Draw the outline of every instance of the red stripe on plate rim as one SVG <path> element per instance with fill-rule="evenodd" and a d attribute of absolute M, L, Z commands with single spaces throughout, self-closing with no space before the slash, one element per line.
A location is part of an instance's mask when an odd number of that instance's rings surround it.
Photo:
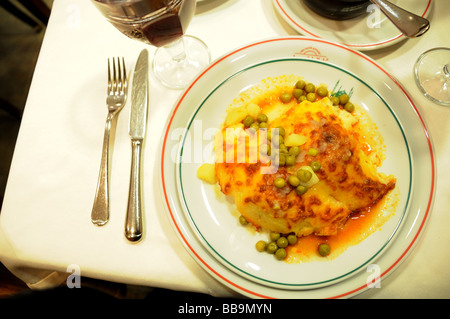
<path fill-rule="evenodd" d="M 280 38 L 270 39 L 253 43 L 237 49 L 223 56 L 204 70 L 191 84 L 185 91 L 177 103 L 169 120 L 163 140 L 161 156 L 161 173 L 164 198 L 172 220 L 179 234 L 186 245 L 190 250 L 203 265 L 218 277 L 229 284 L 242 291 L 257 297 L 268 299 L 275 299 L 272 297 L 266 296 L 242 287 L 226 278 L 214 269 L 201 258 L 189 243 L 183 234 L 178 225 L 171 209 L 166 188 L 166 184 L 164 178 L 164 160 L 166 148 L 166 144 L 169 131 L 176 113 L 183 100 L 195 84 L 207 73 L 218 64 L 229 57 L 248 48 L 268 43 L 279 41 L 293 40 L 298 41 L 312 41 L 335 46 L 345 50 L 362 58 L 375 66 L 391 79 L 400 89 L 407 98 L 409 102 L 413 107 L 417 116 L 418 116 L 425 132 L 430 153 L 431 165 L 431 190 L 427 207 L 423 220 L 417 232 L 409 245 L 397 260 L 385 271 L 380 275 L 380 279 L 392 271 L 409 252 L 420 235 L 427 220 L 432 206 L 435 183 L 435 163 L 432 143 L 424 121 L 413 101 L 401 84 L 391 75 L 373 60 L 361 53 L 339 44 L 321 39 L 298 37 L 286 37 Z M 328 298 L 333 299 L 342 298 L 356 293 L 367 287 L 364 285 L 345 293 Z"/>

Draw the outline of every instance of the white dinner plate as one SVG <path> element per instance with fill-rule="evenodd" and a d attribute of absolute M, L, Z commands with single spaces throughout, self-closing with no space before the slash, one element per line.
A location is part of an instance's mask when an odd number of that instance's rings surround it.
<path fill-rule="evenodd" d="M 418 110 L 399 82 L 374 61 L 363 54 L 339 44 L 320 39 L 296 37 L 270 39 L 250 44 L 230 52 L 214 62 L 198 76 L 178 100 L 168 121 L 162 141 L 161 158 L 161 179 L 164 198 L 172 225 L 186 249 L 202 267 L 221 282 L 242 294 L 256 298 L 327 298 L 350 297 L 372 287 L 369 279 L 379 272 L 380 278 L 386 277 L 408 256 L 421 234 L 429 216 L 434 196 L 435 180 L 435 168 L 432 144 L 426 127 Z M 218 194 L 214 187 L 199 180 L 196 175 L 197 168 L 205 162 L 211 162 L 214 158 L 212 149 L 214 136 L 224 119 L 228 107 L 239 93 L 259 83 L 264 78 L 291 74 L 299 75 L 314 83 L 325 83 L 332 88 L 336 82 L 347 90 L 353 89 L 352 100 L 367 111 L 385 138 L 386 159 L 379 171 L 396 176 L 399 193 L 397 209 L 395 213 L 382 228 L 357 245 L 350 247 L 335 259 L 292 264 L 281 262 L 264 253 L 258 253 L 254 246 L 262 234 L 250 232 L 239 225 L 231 204 Z"/>
<path fill-rule="evenodd" d="M 368 14 L 352 19 L 339 21 L 326 18 L 319 15 L 313 11 L 301 0 L 273 0 L 274 5 L 281 16 L 290 26 L 303 35 L 326 39 L 344 44 L 354 49 L 365 51 L 382 48 L 394 44 L 407 38 L 401 34 L 399 30 L 379 11 L 374 11 L 370 6 Z M 423 17 L 427 17 L 431 10 L 432 0 L 411 0 L 405 1 L 395 0 L 391 0 L 391 2 L 411 12 Z"/>

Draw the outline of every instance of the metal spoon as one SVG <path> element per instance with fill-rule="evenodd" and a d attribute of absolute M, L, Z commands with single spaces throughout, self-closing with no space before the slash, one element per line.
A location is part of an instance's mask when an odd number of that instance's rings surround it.
<path fill-rule="evenodd" d="M 377 5 L 380 9 L 395 26 L 406 36 L 410 38 L 418 37 L 424 34 L 429 29 L 430 25 L 428 20 L 403 9 L 393 4 L 386 0 L 370 0 L 373 4 Z"/>

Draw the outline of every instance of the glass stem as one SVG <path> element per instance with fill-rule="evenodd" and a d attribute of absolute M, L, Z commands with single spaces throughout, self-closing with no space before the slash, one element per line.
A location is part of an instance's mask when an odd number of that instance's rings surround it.
<path fill-rule="evenodd" d="M 179 39 L 163 47 L 170 53 L 170 54 L 174 62 L 182 62 L 185 60 L 186 56 L 184 41 L 183 37 L 180 37 Z"/>

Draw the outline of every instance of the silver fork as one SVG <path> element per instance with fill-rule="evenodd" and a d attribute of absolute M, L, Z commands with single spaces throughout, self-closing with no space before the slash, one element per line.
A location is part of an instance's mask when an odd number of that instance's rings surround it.
<path fill-rule="evenodd" d="M 116 59 L 112 58 L 112 68 L 111 66 L 110 59 L 108 59 L 108 83 L 106 104 L 108 109 L 108 114 L 105 127 L 103 143 L 101 163 L 96 192 L 94 203 L 91 215 L 91 222 L 99 226 L 105 225 L 108 221 L 110 212 L 109 203 L 109 193 L 110 161 L 110 134 L 112 125 L 116 125 L 116 121 L 113 120 L 123 108 L 126 102 L 128 85 L 124 58 L 120 59 Z"/>

